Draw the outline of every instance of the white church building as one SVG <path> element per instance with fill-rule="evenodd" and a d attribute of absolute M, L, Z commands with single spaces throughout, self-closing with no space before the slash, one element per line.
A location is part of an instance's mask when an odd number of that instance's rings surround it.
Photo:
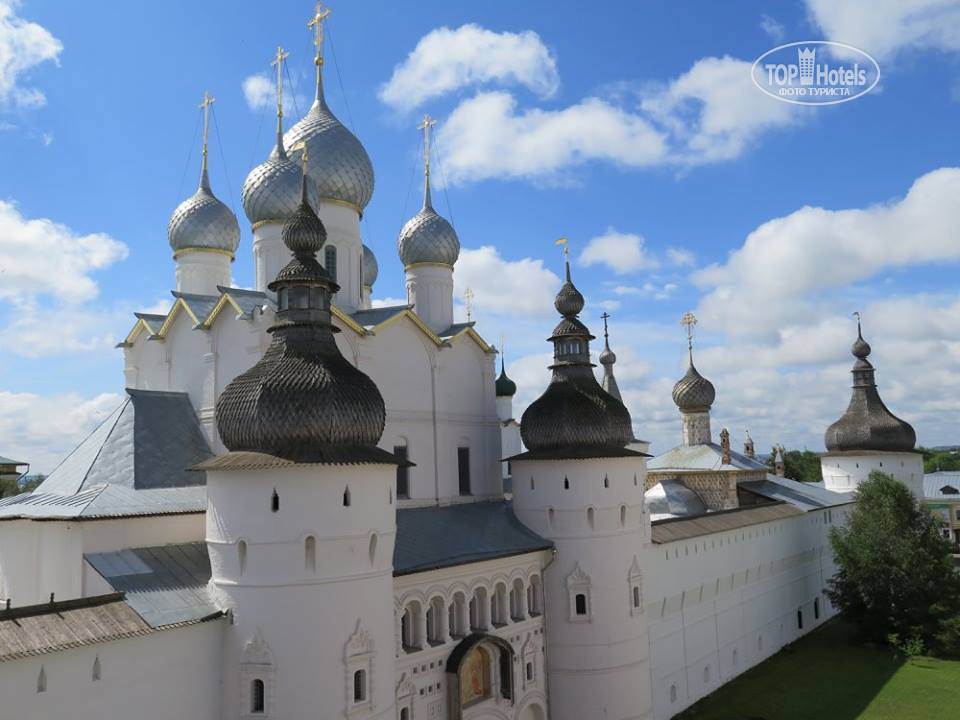
<path fill-rule="evenodd" d="M 834 569 L 827 533 L 843 519 L 857 485 L 875 468 L 890 472 L 916 490 L 923 478 L 913 430 L 882 405 L 862 335 L 854 343 L 853 395 L 845 415 L 827 431 L 823 486 L 794 482 L 769 471 L 746 441 L 743 453 L 733 450 L 725 428 L 716 444 L 709 421 L 716 390 L 693 364 L 674 388 L 680 445 L 653 458 L 636 435 L 614 379 L 615 357 L 606 338 L 597 381 L 583 307 L 568 266 L 554 304 L 560 318 L 550 338 L 555 354 L 542 395 L 516 420 L 511 404 L 516 388 L 473 323 L 453 322 L 453 279 L 460 246 L 454 227 L 431 206 L 428 137 L 422 209 L 400 230 L 397 246 L 406 277 L 407 304 L 372 307 L 378 261 L 360 239 L 360 218 L 374 191 L 373 165 L 359 140 L 331 113 L 323 92 L 322 19 L 317 13 L 316 98 L 308 113 L 285 132 L 279 104 L 276 148 L 245 180 L 242 203 L 253 232 L 254 291 L 231 287 L 231 263 L 239 248 L 239 222 L 212 191 L 204 149 L 198 190 L 174 210 L 167 231 L 176 266 L 174 302 L 166 315 L 139 314 L 123 343 L 126 398 L 33 492 L 0 501 L 0 720 L 99 720 L 106 718 L 241 720 L 665 720 L 828 619 L 834 612 L 822 591 Z"/>

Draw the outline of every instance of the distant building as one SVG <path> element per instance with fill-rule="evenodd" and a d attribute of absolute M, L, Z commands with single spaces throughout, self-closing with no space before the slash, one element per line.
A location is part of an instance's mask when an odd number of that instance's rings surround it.
<path fill-rule="evenodd" d="M 923 484 L 923 504 L 931 510 L 940 521 L 942 534 L 953 542 L 955 546 L 955 553 L 960 547 L 960 471 L 940 471 L 924 475 Z"/>
<path fill-rule="evenodd" d="M 20 478 L 29 470 L 29 463 L 15 460 L 0 455 L 0 484 L 5 485 L 10 481 L 19 482 Z"/>

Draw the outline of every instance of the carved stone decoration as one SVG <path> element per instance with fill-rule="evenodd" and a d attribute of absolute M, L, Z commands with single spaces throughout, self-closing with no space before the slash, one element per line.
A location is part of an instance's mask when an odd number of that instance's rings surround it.
<path fill-rule="evenodd" d="M 730 464 L 730 436 L 729 431 L 725 428 L 723 428 L 720 433 L 722 456 L 721 462 L 725 465 Z"/>
<path fill-rule="evenodd" d="M 358 619 L 354 631 L 345 643 L 344 654 L 346 673 L 346 694 L 345 698 L 348 717 L 364 714 L 375 709 L 373 700 L 375 688 L 373 676 L 374 641 L 370 634 L 363 625 L 362 620 Z M 358 698 L 355 686 L 355 677 L 358 672 L 362 673 L 362 692 Z"/>
<path fill-rule="evenodd" d="M 633 617 L 637 617 L 643 614 L 644 608 L 642 578 L 642 571 L 638 558 L 635 554 L 628 575 L 629 600 L 630 614 Z"/>
<path fill-rule="evenodd" d="M 241 654 L 239 700 L 242 720 L 270 720 L 277 717 L 275 682 L 275 668 L 273 655 L 259 628 L 247 642 Z M 262 708 L 253 707 L 253 686 L 255 682 L 262 683 Z"/>

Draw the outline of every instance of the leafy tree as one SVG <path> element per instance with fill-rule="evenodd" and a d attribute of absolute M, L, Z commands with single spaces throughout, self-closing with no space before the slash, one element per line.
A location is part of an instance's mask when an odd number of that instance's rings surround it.
<path fill-rule="evenodd" d="M 784 461 L 785 477 L 802 482 L 822 482 L 821 461 L 819 455 L 809 450 L 798 451 L 790 450 L 783 453 Z M 771 451 L 767 464 L 771 469 L 775 468 L 776 446 Z"/>
<path fill-rule="evenodd" d="M 923 455 L 925 473 L 931 473 L 939 471 L 960 471 L 960 453 L 954 450 L 934 449 L 919 447 L 917 448 Z"/>
<path fill-rule="evenodd" d="M 27 476 L 20 486 L 20 492 L 31 492 L 37 488 L 47 477 L 43 474 L 39 474 L 35 475 Z"/>
<path fill-rule="evenodd" d="M 3 498 L 15 495 L 21 492 L 16 477 L 0 477 L 0 498 Z"/>
<path fill-rule="evenodd" d="M 865 638 L 880 641 L 898 638 L 898 642 L 922 643 L 926 646 L 951 652 L 950 643 L 960 646 L 960 576 L 954 570 L 948 541 L 940 535 L 937 519 L 917 502 L 907 487 L 888 475 L 874 471 L 857 489 L 857 501 L 846 524 L 832 528 L 830 537 L 839 571 L 828 582 L 827 595 L 845 618 L 856 625 Z"/>

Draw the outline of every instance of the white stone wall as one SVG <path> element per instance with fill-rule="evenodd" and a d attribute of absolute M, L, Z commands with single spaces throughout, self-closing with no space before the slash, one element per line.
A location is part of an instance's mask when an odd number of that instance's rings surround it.
<path fill-rule="evenodd" d="M 603 717 L 613 720 L 651 718 L 649 649 L 645 608 L 649 570 L 644 564 L 650 525 L 644 506 L 645 458 L 639 457 L 580 460 L 526 460 L 513 462 L 514 508 L 519 519 L 532 530 L 555 541 L 556 559 L 544 572 L 544 600 L 547 617 L 547 651 L 551 716 L 556 720 L 578 720 Z"/>
<path fill-rule="evenodd" d="M 875 470 L 892 476 L 906 485 L 918 500 L 923 499 L 923 459 L 921 453 L 911 452 L 882 452 L 874 451 L 859 453 L 850 452 L 842 453 L 827 453 L 821 457 L 821 469 L 826 489 L 836 492 L 854 492 L 859 484 L 867 479 L 870 473 Z"/>
<path fill-rule="evenodd" d="M 485 605 L 479 617 L 480 631 L 503 638 L 512 645 L 515 655 L 513 670 L 514 698 L 507 700 L 497 695 L 464 711 L 464 718 L 544 719 L 546 715 L 545 632 L 542 604 L 542 568 L 548 561 L 550 552 L 538 552 L 397 577 L 394 582 L 394 596 L 397 712 L 408 707 L 412 718 L 447 718 L 450 696 L 458 692 L 454 678 L 445 672 L 447 659 L 463 637 L 457 630 L 469 634 L 473 629 L 449 626 L 449 608 L 453 605 L 455 614 L 464 607 L 469 624 L 469 600 L 475 597 Z M 401 617 L 406 611 L 415 638 L 422 647 L 403 645 Z M 488 607 L 491 600 L 503 602 L 506 613 L 496 625 Z M 439 625 L 431 641 L 425 609 L 435 607 Z M 532 678 L 527 680 L 527 664 L 531 666 Z M 534 597 L 534 608 L 527 602 Z"/>
<path fill-rule="evenodd" d="M 217 286 L 229 286 L 231 279 L 231 268 L 232 258 L 224 253 L 198 250 L 187 250 L 179 253 L 175 258 L 176 270 L 176 287 L 179 292 L 209 295 L 214 295 L 218 294 Z"/>
<path fill-rule="evenodd" d="M 405 283 L 408 303 L 414 305 L 414 310 L 434 332 L 440 332 L 450 327 L 453 323 L 453 267 L 432 263 L 418 263 L 405 269 Z"/>
<path fill-rule="evenodd" d="M 227 620 L 216 620 L 138 637 L 97 644 L 0 663 L 0 720 L 97 720 L 134 717 L 140 720 L 170 720 L 174 718 L 194 720 L 220 720 L 221 637 Z M 38 677 L 42 668 L 46 677 L 46 690 L 38 693 Z M 100 680 L 93 680 L 93 664 L 99 658 Z"/>
<path fill-rule="evenodd" d="M 251 683 L 259 678 L 267 686 L 264 719 L 316 717 L 319 708 L 325 717 L 394 718 L 394 641 L 392 560 L 395 538 L 395 502 L 391 501 L 395 473 L 392 465 L 350 465 L 283 468 L 267 471 L 208 472 L 207 540 L 212 570 L 211 586 L 220 606 L 233 612 L 233 622 L 224 637 L 223 717 L 246 717 L 250 712 Z M 353 673 L 360 669 L 366 674 L 366 694 L 362 702 L 353 701 Z M 273 512 L 273 492 L 277 492 L 278 510 Z"/>
<path fill-rule="evenodd" d="M 846 510 L 835 508 L 815 511 L 797 517 L 650 547 L 646 563 L 650 569 L 647 613 L 649 628 L 653 704 L 655 720 L 666 720 L 831 617 L 834 612 L 822 590 L 835 571 L 828 537 L 829 527 L 842 521 Z M 803 629 L 798 627 L 798 611 L 803 613 Z"/>

